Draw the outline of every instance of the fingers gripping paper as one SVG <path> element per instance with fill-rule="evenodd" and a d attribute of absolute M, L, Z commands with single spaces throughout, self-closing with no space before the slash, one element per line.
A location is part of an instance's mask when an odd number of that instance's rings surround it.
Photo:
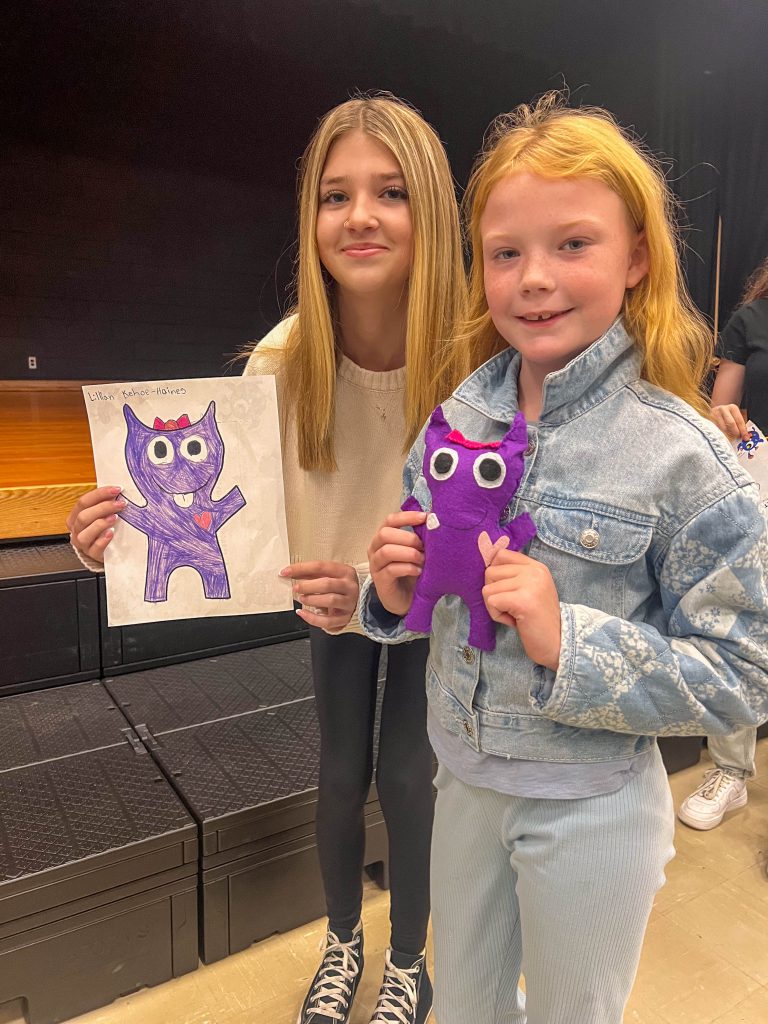
<path fill-rule="evenodd" d="M 752 475 L 759 487 L 759 502 L 762 513 L 768 518 L 768 442 L 758 427 L 751 420 L 746 424 L 750 435 L 748 440 L 741 439 L 734 443 L 737 458 L 740 464 Z"/>
<path fill-rule="evenodd" d="M 116 625 L 181 618 L 279 611 L 292 609 L 290 583 L 277 577 L 278 570 L 289 561 L 284 501 L 279 426 L 274 376 L 84 386 L 83 391 L 88 413 L 99 485 L 121 485 L 127 505 L 115 526 L 115 536 L 105 552 L 109 625 Z"/>

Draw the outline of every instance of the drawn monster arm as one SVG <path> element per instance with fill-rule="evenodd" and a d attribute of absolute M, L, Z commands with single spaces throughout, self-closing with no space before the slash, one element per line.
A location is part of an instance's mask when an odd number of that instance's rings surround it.
<path fill-rule="evenodd" d="M 223 498 L 213 504 L 216 510 L 217 528 L 223 526 L 226 522 L 247 504 L 238 486 L 234 486 Z"/>
<path fill-rule="evenodd" d="M 125 494 L 120 495 L 127 503 L 127 507 L 118 513 L 119 517 L 139 531 L 149 535 L 153 532 L 153 525 L 156 521 L 150 509 L 149 505 L 143 506 L 137 505 L 127 498 Z"/>

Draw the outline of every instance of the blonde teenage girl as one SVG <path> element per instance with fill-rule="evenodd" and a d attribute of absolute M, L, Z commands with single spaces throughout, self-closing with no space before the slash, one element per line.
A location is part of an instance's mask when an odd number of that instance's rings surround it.
<path fill-rule="evenodd" d="M 404 456 L 431 408 L 449 393 L 466 371 L 465 357 L 446 355 L 446 343 L 464 303 L 465 287 L 455 195 L 446 156 L 435 132 L 413 109 L 392 97 L 380 96 L 347 101 L 324 116 L 302 159 L 299 183 L 299 247 L 296 309 L 263 340 L 250 357 L 245 373 L 277 373 L 282 422 L 285 487 L 292 564 L 281 573 L 293 580 L 299 615 L 310 627 L 314 684 L 321 729 L 321 758 L 316 837 L 330 918 L 325 953 L 299 1013 L 299 1024 L 337 1024 L 348 1021 L 363 965 L 361 911 L 364 844 L 363 810 L 371 779 L 377 672 L 381 646 L 362 635 L 356 612 L 360 581 L 367 577 L 366 545 L 378 522 L 399 497 Z M 424 686 L 426 641 L 416 640 L 389 657 L 375 779 L 389 834 L 392 935 L 373 1023 L 420 1024 L 430 1015 L 432 996 L 423 956 L 429 912 L 429 848 L 432 825 L 431 754 L 427 738 Z M 114 489 L 101 488 L 83 497 L 69 519 L 74 544 L 87 556 L 100 560 L 121 506 Z"/>
<path fill-rule="evenodd" d="M 459 339 L 481 365 L 442 406 L 448 423 L 471 441 L 498 442 L 519 410 L 529 423 L 522 485 L 503 519 L 529 512 L 538 532 L 526 553 L 499 552 L 485 573 L 484 602 L 496 624 L 496 649 L 489 654 L 468 646 L 468 610 L 449 595 L 435 609 L 427 678 L 430 735 L 440 764 L 432 862 L 436 1014 L 441 1024 L 620 1024 L 636 970 L 647 919 L 672 851 L 674 810 L 655 735 L 719 733 L 756 722 L 768 706 L 768 604 L 765 531 L 752 482 L 741 472 L 723 435 L 705 417 L 709 408 L 698 387 L 710 362 L 710 334 L 686 294 L 679 267 L 667 187 L 658 168 L 601 110 L 566 110 L 551 97 L 499 119 L 468 185 L 467 210 L 473 251 L 468 328 Z M 371 579 L 362 592 L 361 612 L 368 635 L 393 644 L 414 638 L 402 625 L 423 558 L 421 543 L 406 527 L 426 521 L 424 512 L 392 513 L 369 547 Z M 405 491 L 428 507 L 420 437 L 405 464 Z"/>

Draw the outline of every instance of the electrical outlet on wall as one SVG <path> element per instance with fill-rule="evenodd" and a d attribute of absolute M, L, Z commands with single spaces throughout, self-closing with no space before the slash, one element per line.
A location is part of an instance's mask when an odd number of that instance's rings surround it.
<path fill-rule="evenodd" d="M 28 369 L 33 370 L 37 370 L 37 357 L 31 354 L 28 358 Z"/>

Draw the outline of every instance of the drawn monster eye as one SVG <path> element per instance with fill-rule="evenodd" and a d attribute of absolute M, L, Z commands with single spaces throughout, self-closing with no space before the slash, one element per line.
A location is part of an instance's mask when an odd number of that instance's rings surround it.
<path fill-rule="evenodd" d="M 195 436 L 184 439 L 180 447 L 180 452 L 183 457 L 188 460 L 195 463 L 202 462 L 207 458 L 208 452 L 206 443 L 202 437 Z"/>
<path fill-rule="evenodd" d="M 478 486 L 488 489 L 497 488 L 502 484 L 506 475 L 506 466 L 500 454 L 486 452 L 476 459 L 473 466 L 473 473 Z"/>
<path fill-rule="evenodd" d="M 147 454 L 150 461 L 155 465 L 168 465 L 173 461 L 174 457 L 173 445 L 165 438 L 160 437 L 152 439 L 149 444 L 147 450 Z"/>
<path fill-rule="evenodd" d="M 436 480 L 446 480 L 452 476 L 458 464 L 458 454 L 450 448 L 440 448 L 433 453 L 430 460 L 430 474 Z"/>

